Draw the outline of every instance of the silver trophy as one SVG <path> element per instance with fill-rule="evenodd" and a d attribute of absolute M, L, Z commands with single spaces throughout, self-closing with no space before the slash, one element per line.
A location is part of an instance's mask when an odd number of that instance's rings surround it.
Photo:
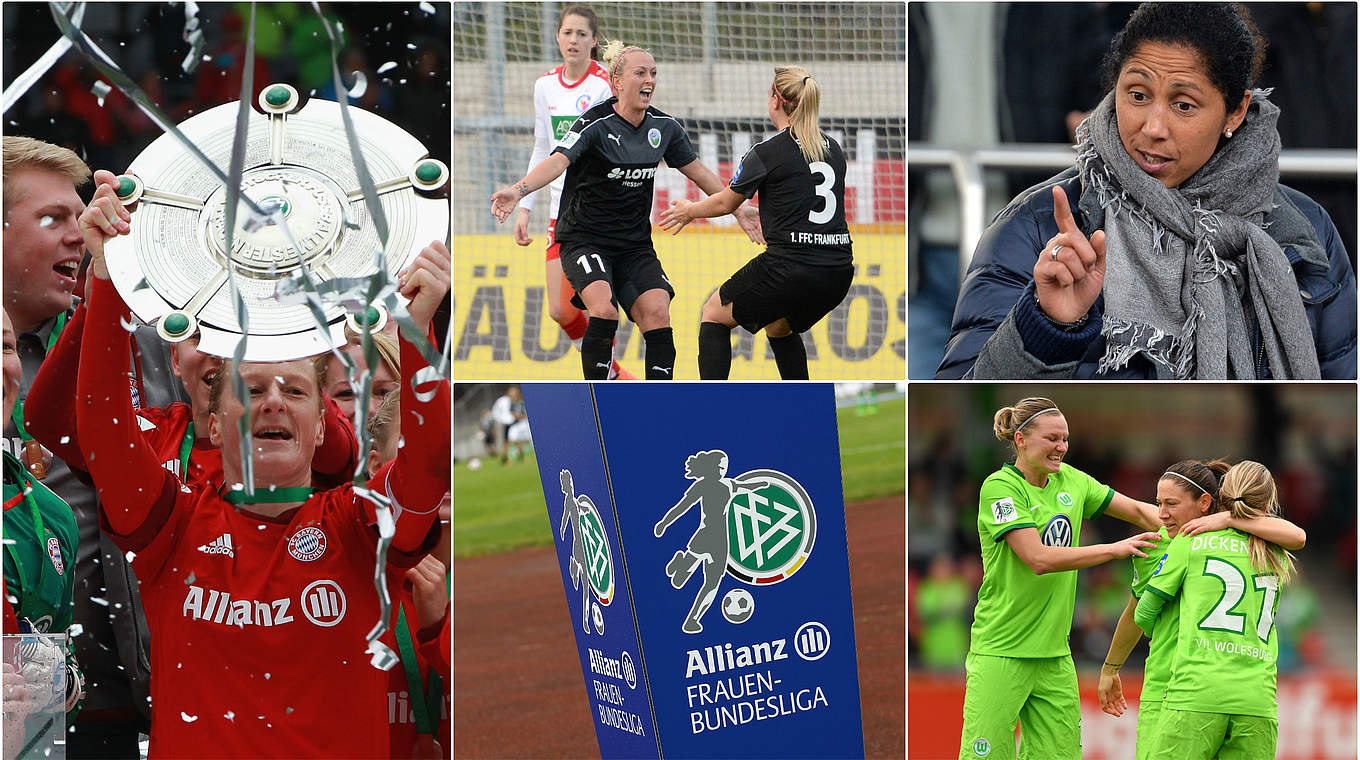
<path fill-rule="evenodd" d="M 279 210 L 283 225 L 262 217 L 242 201 L 238 206 L 232 252 L 226 252 L 225 216 L 228 188 L 168 133 L 146 148 L 119 179 L 118 195 L 132 210 L 132 234 L 107 241 L 106 259 L 113 282 L 133 312 L 171 342 L 200 334 L 199 350 L 219 356 L 230 356 L 242 334 L 230 299 L 229 269 L 249 313 L 247 361 L 280 361 L 318 354 L 329 348 L 303 298 L 278 296 L 293 290 L 302 266 L 321 291 L 335 293 L 324 284 L 363 281 L 375 275 L 379 235 L 366 209 L 355 164 L 346 139 L 338 103 L 312 98 L 300 109 L 298 92 L 289 85 L 275 84 L 263 89 L 257 102 L 262 113 L 250 113 L 240 192 L 267 212 Z M 431 241 L 446 238 L 449 228 L 449 204 L 435 193 L 448 182 L 448 166 L 431 158 L 420 141 L 384 118 L 352 106 L 348 109 L 389 227 L 384 263 L 392 280 Z M 238 104 L 234 102 L 212 108 L 179 124 L 180 131 L 221 168 L 229 163 Z M 331 342 L 342 347 L 348 306 L 355 307 L 352 296 L 322 299 Z M 363 318 L 382 322 L 386 314 L 369 309 Z"/>

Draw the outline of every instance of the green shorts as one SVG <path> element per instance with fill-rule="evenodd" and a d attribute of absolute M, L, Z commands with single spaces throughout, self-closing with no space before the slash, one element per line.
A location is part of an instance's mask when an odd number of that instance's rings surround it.
<path fill-rule="evenodd" d="M 1163 705 L 1162 698 L 1166 689 L 1164 685 L 1160 688 L 1152 689 L 1145 688 L 1141 694 L 1138 709 L 1136 743 L 1134 760 L 1148 760 L 1157 734 L 1158 722 L 1161 718 Z"/>
<path fill-rule="evenodd" d="M 1216 756 L 1220 760 L 1269 760 L 1275 757 L 1278 729 L 1277 719 L 1253 716 L 1198 712 L 1178 709 L 1164 706 L 1149 760 L 1207 760 Z"/>
<path fill-rule="evenodd" d="M 1053 658 L 1013 658 L 969 653 L 966 659 L 966 690 L 959 760 L 1012 760 L 1016 757 L 1015 732 L 1017 720 L 1020 726 L 1020 758 L 1038 760 L 1081 760 L 1080 707 L 1075 669 L 1070 655 Z"/>

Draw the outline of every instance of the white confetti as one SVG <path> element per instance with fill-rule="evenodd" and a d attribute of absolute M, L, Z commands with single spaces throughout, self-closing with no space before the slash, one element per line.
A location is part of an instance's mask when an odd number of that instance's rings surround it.
<path fill-rule="evenodd" d="M 96 96 L 98 105 L 101 109 L 104 105 L 105 98 L 111 90 L 111 86 L 107 83 L 101 80 L 96 80 L 90 91 Z"/>
<path fill-rule="evenodd" d="M 357 99 L 363 97 L 366 91 L 367 85 L 366 75 L 360 71 L 351 72 L 355 80 L 355 84 L 350 89 L 347 94 L 351 98 Z"/>
<path fill-rule="evenodd" d="M 42 228 L 46 228 L 52 226 L 55 222 L 55 218 L 49 215 L 45 215 L 40 217 L 38 225 Z"/>
<path fill-rule="evenodd" d="M 406 43 L 406 48 L 410 50 L 416 50 L 418 46 L 413 43 Z"/>
<path fill-rule="evenodd" d="M 101 606 L 108 607 L 109 603 L 106 599 L 98 597 L 90 597 L 90 601 Z"/>
<path fill-rule="evenodd" d="M 234 711 L 229 711 L 224 714 L 224 717 L 233 722 L 235 715 Z"/>
<path fill-rule="evenodd" d="M 71 439 L 70 436 L 62 436 L 59 442 L 61 445 L 65 445 L 69 443 Z"/>
<path fill-rule="evenodd" d="M 420 10 L 425 13 L 430 15 L 434 15 L 436 11 L 432 5 L 428 2 L 424 2 L 423 0 L 419 4 Z"/>
<path fill-rule="evenodd" d="M 397 67 L 398 66 L 397 62 L 393 61 L 388 61 L 380 66 L 377 70 L 377 73 L 380 74 L 384 73 Z"/>
<path fill-rule="evenodd" d="M 198 719 L 198 716 L 192 716 L 182 711 L 181 712 L 181 716 L 184 721 L 188 723 L 192 723 Z"/>

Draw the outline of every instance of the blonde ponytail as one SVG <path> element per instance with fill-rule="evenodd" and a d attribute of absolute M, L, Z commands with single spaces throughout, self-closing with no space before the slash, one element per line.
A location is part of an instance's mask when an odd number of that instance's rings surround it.
<path fill-rule="evenodd" d="M 824 160 L 828 145 L 819 127 L 820 87 L 817 81 L 800 66 L 775 67 L 774 88 L 781 101 L 781 109 L 790 119 L 790 131 L 799 143 L 802 154 L 809 163 Z"/>
<path fill-rule="evenodd" d="M 1219 494 L 1221 502 L 1239 519 L 1251 519 L 1263 516 L 1278 516 L 1281 510 L 1275 483 L 1269 470 L 1259 463 L 1247 459 L 1230 468 L 1223 477 Z M 1294 556 L 1277 545 L 1253 535 L 1249 535 L 1249 555 L 1252 566 L 1258 571 L 1271 573 L 1277 576 L 1282 588 L 1294 574 Z"/>

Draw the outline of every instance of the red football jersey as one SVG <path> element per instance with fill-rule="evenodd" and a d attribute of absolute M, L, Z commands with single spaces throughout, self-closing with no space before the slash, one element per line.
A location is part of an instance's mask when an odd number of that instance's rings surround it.
<path fill-rule="evenodd" d="M 349 486 L 319 493 L 280 520 L 256 515 L 226 503 L 214 490 L 181 486 L 174 478 L 166 478 L 167 488 L 145 523 L 145 535 L 113 536 L 122 549 L 132 551 L 152 638 L 153 706 L 151 756 L 272 757 L 382 757 L 389 751 L 387 688 L 390 675 L 371 666 L 363 640 L 379 618 L 379 600 L 373 585 L 376 534 Z M 402 567 L 417 559 L 392 553 L 390 590 L 400 582 Z M 390 468 L 378 473 L 377 484 L 385 483 Z"/>
<path fill-rule="evenodd" d="M 132 420 L 130 399 L 115 368 L 126 365 L 126 341 L 113 340 L 127 311 L 109 282 L 96 279 L 87 328 L 90 345 L 109 346 L 106 361 L 81 361 L 78 377 L 77 423 L 91 473 L 102 496 L 101 526 L 125 551 L 132 551 L 152 639 L 153 757 L 384 757 L 389 749 L 386 696 L 389 674 L 371 666 L 364 638 L 379 618 L 379 601 L 373 582 L 376 541 L 372 506 L 348 485 L 318 493 L 290 512 L 273 519 L 231 506 L 211 487 L 185 484 L 165 467 Z M 403 572 L 434 544 L 437 507 L 449 484 L 449 388 L 444 380 L 403 397 L 401 431 L 406 442 L 395 459 L 368 481 L 369 488 L 404 506 L 389 553 L 389 588 L 397 588 Z M 402 363 L 405 379 L 427 366 L 420 354 L 402 341 Z"/>
<path fill-rule="evenodd" d="M 422 684 L 417 690 L 428 696 L 432 672 L 441 679 L 440 697 L 437 708 L 429 717 L 439 722 L 436 736 L 443 758 L 451 757 L 451 728 L 450 723 L 451 697 L 451 685 L 446 667 L 439 673 L 438 663 L 448 658 L 441 656 L 433 663 L 430 656 L 439 645 L 441 627 L 449 621 L 448 612 L 438 626 L 432 626 L 433 632 L 426 632 L 429 641 L 421 638 L 416 611 L 411 589 L 403 582 L 398 597 L 405 614 L 409 632 L 415 652 Z M 412 693 L 405 668 L 399 664 L 390 671 L 387 695 L 388 713 L 387 717 L 391 733 L 391 758 L 412 757 L 419 738 Z M 395 612 L 392 625 L 398 624 Z"/>
<path fill-rule="evenodd" d="M 77 432 L 72 378 L 77 372 L 88 308 L 83 304 L 75 312 L 34 379 L 26 401 L 28 431 L 40 442 L 74 469 L 83 469 L 85 460 Z M 191 406 L 177 401 L 165 408 L 145 407 L 137 410 L 139 429 L 163 466 L 188 483 L 221 484 L 223 479 L 221 452 L 207 440 L 207 430 L 196 430 L 186 474 L 181 452 L 188 426 L 193 418 Z M 332 398 L 323 394 L 325 431 L 313 459 L 313 485 L 323 488 L 335 487 L 351 480 L 357 461 L 358 445 L 352 425 Z"/>

